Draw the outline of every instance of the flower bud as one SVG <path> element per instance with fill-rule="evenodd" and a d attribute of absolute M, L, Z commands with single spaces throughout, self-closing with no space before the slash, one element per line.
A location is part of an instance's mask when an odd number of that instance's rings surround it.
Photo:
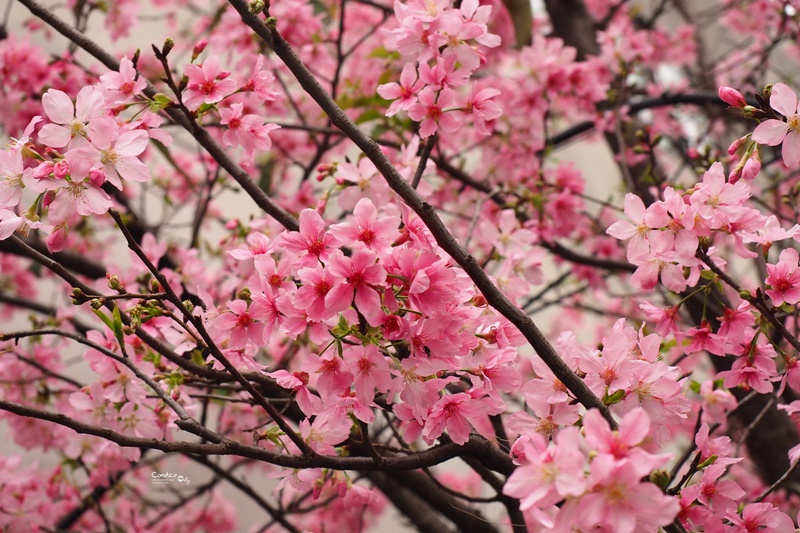
<path fill-rule="evenodd" d="M 758 109 L 754 107 L 749 105 L 745 105 L 742 109 L 743 116 L 746 118 L 753 118 Z"/>
<path fill-rule="evenodd" d="M 206 47 L 208 43 L 207 39 L 203 38 L 194 45 L 192 52 L 192 56 L 191 58 L 192 62 L 197 59 L 198 56 L 203 52 Z"/>
<path fill-rule="evenodd" d="M 174 47 L 175 44 L 173 39 L 171 38 L 167 38 L 164 43 L 163 47 L 162 48 L 162 55 L 166 57 Z"/>
<path fill-rule="evenodd" d="M 733 155 L 738 152 L 747 140 L 747 136 L 743 136 L 734 141 L 728 148 L 729 155 Z"/>
<path fill-rule="evenodd" d="M 113 290 L 119 290 L 123 287 L 117 275 L 111 274 L 107 274 L 108 284 L 109 288 Z"/>
<path fill-rule="evenodd" d="M 723 86 L 719 88 L 719 98 L 733 108 L 742 109 L 747 105 L 744 96 L 738 91 L 732 88 Z"/>
<path fill-rule="evenodd" d="M 265 6 L 265 2 L 262 0 L 254 0 L 249 3 L 248 8 L 251 13 L 255 14 L 259 14 L 264 10 Z"/>

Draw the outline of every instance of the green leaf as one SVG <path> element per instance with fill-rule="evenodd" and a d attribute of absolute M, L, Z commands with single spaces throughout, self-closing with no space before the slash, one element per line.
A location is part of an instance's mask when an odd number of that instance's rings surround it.
<path fill-rule="evenodd" d="M 113 325 L 112 329 L 121 347 L 123 347 L 124 343 L 124 336 L 122 328 L 123 328 L 119 307 L 115 305 L 112 313 L 113 319 Z"/>
<path fill-rule="evenodd" d="M 605 405 L 609 406 L 618 403 L 623 399 L 625 395 L 625 389 L 620 389 L 610 396 L 606 394 L 603 398 L 602 401 Z"/>
<path fill-rule="evenodd" d="M 700 394 L 701 387 L 700 383 L 692 379 L 689 383 L 689 388 L 694 392 L 698 394 Z"/>
<path fill-rule="evenodd" d="M 93 308 L 93 312 L 106 324 L 109 329 L 113 331 L 114 330 L 114 326 L 112 321 L 106 314 L 101 311 Z"/>

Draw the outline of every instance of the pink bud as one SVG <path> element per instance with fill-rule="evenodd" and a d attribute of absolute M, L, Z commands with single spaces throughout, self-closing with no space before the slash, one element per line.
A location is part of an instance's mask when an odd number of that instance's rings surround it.
<path fill-rule="evenodd" d="M 747 140 L 747 135 L 736 140 L 728 147 L 728 151 L 729 155 L 734 155 L 744 144 Z"/>
<path fill-rule="evenodd" d="M 53 168 L 53 172 L 54 176 L 58 179 L 64 179 L 68 172 L 69 172 L 69 168 L 65 160 L 61 160 L 54 164 Z"/>
<path fill-rule="evenodd" d="M 746 104 L 745 98 L 743 96 L 740 92 L 732 88 L 723 86 L 719 88 L 719 98 L 730 106 L 739 109 L 743 108 Z"/>
<path fill-rule="evenodd" d="M 203 38 L 194 45 L 192 52 L 192 58 L 195 59 L 203 52 L 206 47 L 208 43 L 207 39 Z"/>
<path fill-rule="evenodd" d="M 754 152 L 752 156 L 748 160 L 745 164 L 742 173 L 741 178 L 748 182 L 752 181 L 757 176 L 761 169 L 761 160 L 758 152 Z"/>
<path fill-rule="evenodd" d="M 106 175 L 102 169 L 92 169 L 89 173 L 89 180 L 91 184 L 97 187 L 101 187 L 106 180 Z"/>

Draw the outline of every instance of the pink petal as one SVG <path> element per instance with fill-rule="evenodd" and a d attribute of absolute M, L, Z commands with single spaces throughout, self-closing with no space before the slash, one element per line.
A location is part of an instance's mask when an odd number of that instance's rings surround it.
<path fill-rule="evenodd" d="M 56 123 L 63 124 L 69 124 L 73 120 L 74 112 L 74 107 L 72 102 L 68 95 L 62 91 L 54 89 L 50 89 L 42 98 L 42 102 L 45 112 L 50 120 Z"/>
<path fill-rule="evenodd" d="M 140 130 L 134 130 L 122 133 L 117 140 L 115 144 L 115 150 L 119 155 L 126 156 L 137 156 L 145 150 L 149 138 L 147 132 Z"/>
<path fill-rule="evenodd" d="M 790 117 L 796 114 L 798 102 L 797 95 L 786 85 L 782 83 L 778 83 L 773 86 L 769 102 L 771 107 L 786 117 Z"/>
<path fill-rule="evenodd" d="M 147 166 L 135 157 L 124 157 L 117 161 L 115 168 L 121 177 L 129 181 L 142 182 L 147 182 L 150 178 L 150 172 Z"/>
<path fill-rule="evenodd" d="M 774 119 L 770 119 L 758 125 L 752 135 L 752 140 L 758 143 L 773 146 L 780 144 L 786 136 L 788 129 L 787 123 Z"/>
<path fill-rule="evenodd" d="M 100 116 L 103 112 L 105 99 L 103 93 L 93 87 L 84 87 L 79 93 L 76 100 L 76 118 L 82 122 L 86 122 L 96 117 Z"/>
<path fill-rule="evenodd" d="M 68 128 L 55 124 L 47 124 L 41 128 L 38 137 L 39 142 L 49 147 L 56 148 L 61 148 L 65 146 L 70 142 L 71 136 L 71 132 Z"/>
<path fill-rule="evenodd" d="M 782 148 L 782 155 L 784 163 L 787 167 L 796 167 L 800 162 L 800 133 L 791 130 L 785 137 Z"/>

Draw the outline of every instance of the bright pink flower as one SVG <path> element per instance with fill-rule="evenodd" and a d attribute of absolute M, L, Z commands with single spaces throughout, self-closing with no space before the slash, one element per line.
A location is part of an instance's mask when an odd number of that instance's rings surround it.
<path fill-rule="evenodd" d="M 704 350 L 715 355 L 722 356 L 726 356 L 726 338 L 721 335 L 713 333 L 709 321 L 703 321 L 699 327 L 690 328 L 686 333 L 686 337 L 691 341 L 684 349 L 687 354 L 695 353 Z"/>
<path fill-rule="evenodd" d="M 343 360 L 332 349 L 320 358 L 320 364 L 316 371 L 320 375 L 317 381 L 317 388 L 324 403 L 333 402 L 340 395 L 349 390 L 354 381 L 354 375 L 347 370 L 347 366 Z"/>
<path fill-rule="evenodd" d="M 424 138 L 436 133 L 439 128 L 448 133 L 452 133 L 458 130 L 461 125 L 460 112 L 450 109 L 455 103 L 455 94 L 452 89 L 444 88 L 437 94 L 436 90 L 430 87 L 426 87 L 419 93 L 418 102 L 412 104 L 408 111 L 409 118 L 420 123 L 420 137 Z"/>
<path fill-rule="evenodd" d="M 320 261 L 327 261 L 332 247 L 338 244 L 337 240 L 331 233 L 325 232 L 325 223 L 316 211 L 309 209 L 305 209 L 300 213 L 299 224 L 299 231 L 284 233 L 281 238 L 282 245 L 292 253 L 299 256 L 298 266 L 307 266 L 316 265 Z"/>
<path fill-rule="evenodd" d="M 463 393 L 447 394 L 434 404 L 429 414 L 423 430 L 423 437 L 428 441 L 432 441 L 440 436 L 446 429 L 452 441 L 458 444 L 466 444 L 469 439 L 470 427 L 470 419 L 485 415 L 488 410 L 486 404 L 473 398 L 469 394 Z"/>
<path fill-rule="evenodd" d="M 728 512 L 727 519 L 739 529 L 733 529 L 732 533 L 784 533 L 794 531 L 794 524 L 791 518 L 770 503 L 762 502 L 746 505 L 742 512 L 741 517 L 734 512 Z"/>
<path fill-rule="evenodd" d="M 295 293 L 293 302 L 296 307 L 304 310 L 310 320 L 325 320 L 350 305 L 351 301 L 346 302 L 345 307 L 341 308 L 341 302 L 332 302 L 338 310 L 331 310 L 328 306 L 326 297 L 334 286 L 334 276 L 326 269 L 307 267 L 299 270 L 297 275 L 303 285 Z"/>
<path fill-rule="evenodd" d="M 253 69 L 253 74 L 246 84 L 243 86 L 242 90 L 247 91 L 253 91 L 263 102 L 269 102 L 277 100 L 281 95 L 274 91 L 273 88 L 275 77 L 273 73 L 265 69 L 261 70 L 264 60 L 264 56 L 259 54 Z"/>
<path fill-rule="evenodd" d="M 105 110 L 103 93 L 93 87 L 84 87 L 78 94 L 75 106 L 67 94 L 60 90 L 50 89 L 42 97 L 42 102 L 45 112 L 52 123 L 46 125 L 39 130 L 38 138 L 41 143 L 52 148 L 61 148 L 68 145 L 73 137 L 85 137 L 88 133 L 86 127 L 89 122 L 103 114 Z"/>
<path fill-rule="evenodd" d="M 119 72 L 112 71 L 102 75 L 100 81 L 107 91 L 105 96 L 106 102 L 113 106 L 127 103 L 142 91 L 147 85 L 145 79 L 141 76 L 137 78 L 137 73 L 131 60 L 124 56 L 120 63 Z"/>
<path fill-rule="evenodd" d="M 392 116 L 402 110 L 408 110 L 412 104 L 416 101 L 416 94 L 421 90 L 424 85 L 422 81 L 417 79 L 417 73 L 415 63 L 407 63 L 404 67 L 401 74 L 399 83 L 393 82 L 381 85 L 377 89 L 378 95 L 387 100 L 394 100 L 386 112 L 386 116 Z"/>
<path fill-rule="evenodd" d="M 720 477 L 726 473 L 726 466 L 722 464 L 714 464 L 704 469 L 702 479 L 700 483 L 700 493 L 698 499 L 699 502 L 714 509 L 715 513 L 719 515 L 724 515 L 730 510 L 735 510 L 737 505 L 736 501 L 745 496 L 744 490 L 735 482 L 731 480 L 725 480 L 719 481 Z"/>
<path fill-rule="evenodd" d="M 361 403 L 368 405 L 372 404 L 376 389 L 381 392 L 388 392 L 392 387 L 392 379 L 389 369 L 387 358 L 381 354 L 377 347 L 371 343 L 365 346 L 349 348 L 344 350 L 344 359 L 348 367 L 355 376 L 354 385 L 356 396 Z"/>
<path fill-rule="evenodd" d="M 247 248 L 239 248 L 229 251 L 228 254 L 236 259 L 242 261 L 257 258 L 262 256 L 269 257 L 268 255 L 275 246 L 275 242 L 270 240 L 267 236 L 260 232 L 255 231 L 248 234 L 246 238 Z"/>
<path fill-rule="evenodd" d="M 793 305 L 800 302 L 800 270 L 797 269 L 800 264 L 800 258 L 797 251 L 792 248 L 787 248 L 780 253 L 778 264 L 766 264 L 768 276 L 765 282 L 773 288 L 766 290 L 766 293 L 771 299 L 774 306 L 778 307 L 786 303 Z"/>
<path fill-rule="evenodd" d="M 308 388 L 309 376 L 307 372 L 298 372 L 290 373 L 285 370 L 280 370 L 265 374 L 274 378 L 279 385 L 284 388 L 293 390 L 296 394 L 296 399 L 299 407 L 308 418 L 322 411 L 323 407 L 323 403 L 319 397 L 311 393 Z"/>
<path fill-rule="evenodd" d="M 787 122 L 775 119 L 768 119 L 757 126 L 752 135 L 752 140 L 758 143 L 776 146 L 783 143 L 782 152 L 784 164 L 788 167 L 793 167 L 800 164 L 800 115 L 798 115 L 798 97 L 786 84 L 778 83 L 773 86 L 769 102 L 771 107 L 786 117 Z"/>
<path fill-rule="evenodd" d="M 227 305 L 228 311 L 224 311 L 211 321 L 213 329 L 219 336 L 227 336 L 229 347 L 233 349 L 244 349 L 249 342 L 259 347 L 263 342 L 264 324 L 256 321 L 256 317 L 247 309 L 247 303 L 243 300 L 231 300 Z"/>
<path fill-rule="evenodd" d="M 344 222 L 332 225 L 329 229 L 330 233 L 346 246 L 365 247 L 381 255 L 388 254 L 392 248 L 392 243 L 399 235 L 398 227 L 400 222 L 399 218 L 394 216 L 378 217 L 377 210 L 372 201 L 363 197 L 355 206 L 352 217 Z"/>
<path fill-rule="evenodd" d="M 621 220 L 614 223 L 606 230 L 607 234 L 617 239 L 622 240 L 632 239 L 629 243 L 627 254 L 628 258 L 648 252 L 649 248 L 647 241 L 647 234 L 650 229 L 645 221 L 645 217 L 647 210 L 642 200 L 636 195 L 632 193 L 628 193 L 625 197 L 624 204 L 624 212 L 631 222 Z"/>
<path fill-rule="evenodd" d="M 184 68 L 184 72 L 188 78 L 188 83 L 183 93 L 183 100 L 185 105 L 192 110 L 199 108 L 203 103 L 212 104 L 218 102 L 236 90 L 237 84 L 235 80 L 230 78 L 228 73 L 221 70 L 218 56 L 214 55 L 208 57 L 202 65 L 189 64 Z"/>
<path fill-rule="evenodd" d="M 720 372 L 717 377 L 724 380 L 725 387 L 730 388 L 741 386 L 747 390 L 752 389 L 762 394 L 767 394 L 772 392 L 774 388 L 772 382 L 777 373 L 776 363 L 773 358 L 760 352 L 755 349 L 756 353 L 750 356 L 746 355 L 739 357 L 732 365 L 731 370 Z"/>
<path fill-rule="evenodd" d="M 91 123 L 88 129 L 91 143 L 96 150 L 92 155 L 90 147 L 84 146 L 72 152 L 75 157 L 95 157 L 103 167 L 106 176 L 110 183 L 122 190 L 122 185 L 117 176 L 129 181 L 140 182 L 147 182 L 150 178 L 150 172 L 148 167 L 137 158 L 146 150 L 149 137 L 146 131 L 138 129 L 136 130 L 122 131 L 113 119 L 109 117 L 100 117 Z"/>
<path fill-rule="evenodd" d="M 355 251 L 351 257 L 345 257 L 341 251 L 336 250 L 330 257 L 328 266 L 332 275 L 345 281 L 337 284 L 325 297 L 325 303 L 329 310 L 336 312 L 342 311 L 352 304 L 368 319 L 371 324 L 377 324 L 382 315 L 381 306 L 381 299 L 376 287 L 381 285 L 386 278 L 386 271 L 376 261 L 376 256 L 372 251 L 363 249 Z"/>

